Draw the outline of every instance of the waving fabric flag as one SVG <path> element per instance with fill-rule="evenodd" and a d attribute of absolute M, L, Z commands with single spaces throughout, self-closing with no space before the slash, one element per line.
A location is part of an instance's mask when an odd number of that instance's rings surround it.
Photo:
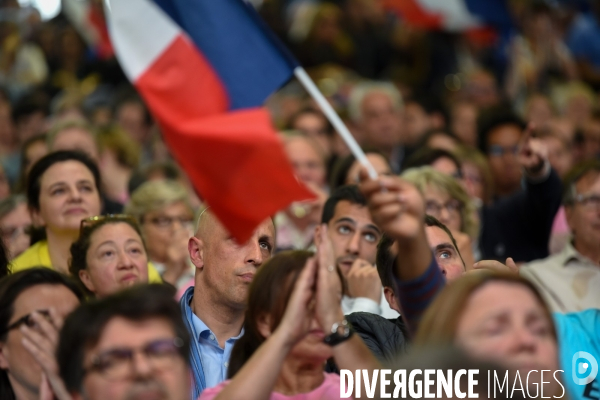
<path fill-rule="evenodd" d="M 109 29 L 116 53 L 127 76 L 141 93 L 161 127 L 167 144 L 213 212 L 239 242 L 247 240 L 261 221 L 293 202 L 314 197 L 310 191 L 297 182 L 279 139 L 271 124 L 268 112 L 260 107 L 268 96 L 292 76 L 295 63 L 262 26 L 253 9 L 241 0 L 110 0 Z"/>

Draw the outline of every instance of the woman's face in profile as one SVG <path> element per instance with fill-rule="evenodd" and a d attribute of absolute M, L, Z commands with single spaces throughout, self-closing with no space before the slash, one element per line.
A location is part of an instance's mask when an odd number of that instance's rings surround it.
<path fill-rule="evenodd" d="M 526 376 L 530 370 L 549 370 L 553 371 L 558 370 L 557 343 L 553 333 L 552 322 L 543 306 L 530 289 L 521 284 L 497 281 L 485 284 L 471 295 L 458 322 L 455 339 L 457 343 L 469 352 L 472 356 L 490 359 L 519 370 L 521 376 Z"/>

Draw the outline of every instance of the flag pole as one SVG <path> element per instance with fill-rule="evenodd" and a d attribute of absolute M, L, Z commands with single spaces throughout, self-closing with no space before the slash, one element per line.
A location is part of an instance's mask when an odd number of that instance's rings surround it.
<path fill-rule="evenodd" d="M 374 168 L 367 158 L 364 152 L 341 119 L 330 104 L 317 87 L 311 78 L 306 72 L 303 67 L 299 66 L 294 69 L 294 74 L 296 77 L 317 103 L 321 108 L 324 114 L 347 145 L 354 156 L 367 170 L 371 179 L 377 179 L 378 175 Z"/>

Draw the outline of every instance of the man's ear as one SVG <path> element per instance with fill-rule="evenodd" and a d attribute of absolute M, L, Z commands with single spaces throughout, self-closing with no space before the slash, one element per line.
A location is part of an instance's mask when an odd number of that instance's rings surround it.
<path fill-rule="evenodd" d="M 398 300 L 394 293 L 394 292 L 390 287 L 386 286 L 384 288 L 384 295 L 391 309 L 395 310 L 396 311 L 401 314 L 401 310 L 400 309 Z"/>
<path fill-rule="evenodd" d="M 4 370 L 8 370 L 9 366 L 8 361 L 5 355 L 6 350 L 7 352 L 6 343 L 4 343 L 0 342 L 0 369 Z"/>
<path fill-rule="evenodd" d="M 258 318 L 257 325 L 258 330 L 260 333 L 264 338 L 268 338 L 272 334 L 271 329 L 271 317 L 268 315 L 263 314 Z"/>
<path fill-rule="evenodd" d="M 188 242 L 188 252 L 191 260 L 194 265 L 198 270 L 202 270 L 204 266 L 204 262 L 203 258 L 204 258 L 203 252 L 205 245 L 202 239 L 192 236 Z"/>
<path fill-rule="evenodd" d="M 82 282 L 85 286 L 90 292 L 94 293 L 96 292 L 95 287 L 95 286 L 88 271 L 84 269 L 79 271 L 79 277 Z"/>

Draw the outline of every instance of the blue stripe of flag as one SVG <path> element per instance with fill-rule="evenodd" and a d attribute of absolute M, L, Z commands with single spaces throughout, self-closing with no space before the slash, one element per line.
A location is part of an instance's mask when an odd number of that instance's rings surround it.
<path fill-rule="evenodd" d="M 230 109 L 243 109 L 262 105 L 268 96 L 288 81 L 293 74 L 293 70 L 298 64 L 259 17 L 251 5 L 242 0 L 152 0 L 186 32 L 199 50 L 213 67 L 225 87 L 230 99 Z"/>

